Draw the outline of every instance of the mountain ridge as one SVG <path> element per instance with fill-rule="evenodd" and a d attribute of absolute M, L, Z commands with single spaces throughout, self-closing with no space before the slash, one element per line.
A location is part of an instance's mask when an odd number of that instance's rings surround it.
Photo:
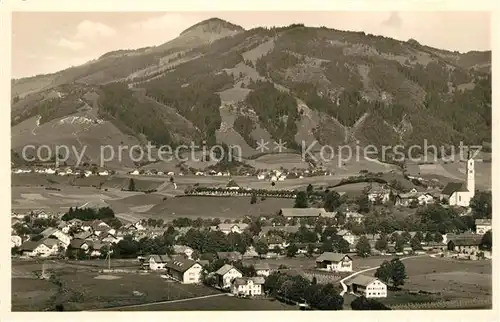
<path fill-rule="evenodd" d="M 463 54 L 429 47 L 412 40 L 404 41 L 357 32 L 340 31 L 323 27 L 315 28 L 297 24 L 276 28 L 255 28 L 248 30 L 217 18 L 211 18 L 187 28 L 176 38 L 159 46 L 108 53 L 86 65 L 39 77 L 41 81 L 36 85 L 36 77 L 12 82 L 13 91 L 12 121 L 13 127 L 41 114 L 42 124 L 77 112 L 68 102 L 88 92 L 97 93 L 96 105 L 99 116 L 140 140 L 151 140 L 158 144 L 180 144 L 190 139 L 204 140 L 212 144 L 246 141 L 251 148 L 259 138 L 285 139 L 291 148 L 299 149 L 301 141 L 311 142 L 316 140 L 323 144 L 351 144 L 359 140 L 362 144 L 412 144 L 429 137 L 436 144 L 455 145 L 462 141 L 473 143 L 491 140 L 491 52 L 474 51 Z M 63 97 L 49 98 L 48 93 Z M 172 121 L 177 125 L 168 129 Z M 253 152 L 247 147 L 247 156 Z"/>

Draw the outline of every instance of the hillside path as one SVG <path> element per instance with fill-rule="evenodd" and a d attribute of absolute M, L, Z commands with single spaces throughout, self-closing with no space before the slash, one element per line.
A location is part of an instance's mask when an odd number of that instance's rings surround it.
<path fill-rule="evenodd" d="M 355 272 L 348 276 L 340 280 L 339 282 L 341 285 L 343 289 L 343 290 L 340 294 L 340 296 L 343 296 L 347 291 L 347 286 L 344 282 L 349 279 L 359 274 L 369 271 L 377 269 L 382 265 L 379 265 L 377 266 L 365 269 Z M 421 255 L 411 256 L 400 258 L 401 261 L 412 258 L 422 257 L 426 256 L 435 257 L 435 255 L 424 254 L 426 255 Z"/>

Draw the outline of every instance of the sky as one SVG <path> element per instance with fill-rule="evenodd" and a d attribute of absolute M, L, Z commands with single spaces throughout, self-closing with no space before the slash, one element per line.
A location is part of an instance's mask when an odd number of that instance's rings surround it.
<path fill-rule="evenodd" d="M 105 12 L 101 13 L 85 12 L 12 12 L 12 78 L 18 78 L 54 72 L 92 60 L 107 52 L 119 49 L 131 49 L 162 44 L 176 37 L 184 30 L 196 23 L 209 18 L 217 17 L 249 29 L 260 26 L 282 26 L 294 23 L 301 23 L 313 27 L 325 26 L 329 28 L 364 32 L 393 38 L 405 41 L 412 38 L 423 44 L 438 48 L 463 52 L 474 50 L 491 50 L 490 12 L 461 11 L 407 12 L 335 12 L 189 12 L 183 13 L 167 12 Z"/>

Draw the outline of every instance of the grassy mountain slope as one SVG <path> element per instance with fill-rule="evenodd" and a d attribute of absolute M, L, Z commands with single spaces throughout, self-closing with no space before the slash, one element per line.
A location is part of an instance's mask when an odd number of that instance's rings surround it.
<path fill-rule="evenodd" d="M 74 115 L 87 105 L 92 106 L 99 118 L 108 122 L 124 136 L 132 137 L 141 142 L 148 140 L 158 144 L 176 145 L 189 141 L 245 145 L 243 153 L 248 156 L 254 154 L 255 142 L 262 138 L 286 141 L 289 148 L 298 148 L 302 141 L 341 144 L 422 144 L 425 138 L 432 144 L 458 144 L 461 140 L 472 145 L 491 140 L 491 52 L 471 52 L 463 54 L 432 48 L 411 40 L 403 42 L 383 37 L 323 28 L 312 28 L 296 25 L 280 28 L 247 30 L 222 20 L 214 18 L 199 23 L 185 30 L 178 38 L 156 47 L 110 52 L 91 62 L 56 73 L 12 81 L 13 102 L 12 123 L 14 127 L 28 120 L 40 117 L 41 124 Z M 16 147 L 30 140 L 24 136 L 18 136 Z M 82 98 L 91 92 L 92 99 Z"/>

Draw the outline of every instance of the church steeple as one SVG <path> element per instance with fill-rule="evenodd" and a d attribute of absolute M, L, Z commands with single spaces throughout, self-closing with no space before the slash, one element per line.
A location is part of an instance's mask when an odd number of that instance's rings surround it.
<path fill-rule="evenodd" d="M 474 161 L 472 157 L 471 151 L 469 149 L 468 153 L 467 162 L 467 166 L 466 170 L 467 174 L 467 189 L 469 192 L 474 194 L 475 190 L 475 176 Z"/>

